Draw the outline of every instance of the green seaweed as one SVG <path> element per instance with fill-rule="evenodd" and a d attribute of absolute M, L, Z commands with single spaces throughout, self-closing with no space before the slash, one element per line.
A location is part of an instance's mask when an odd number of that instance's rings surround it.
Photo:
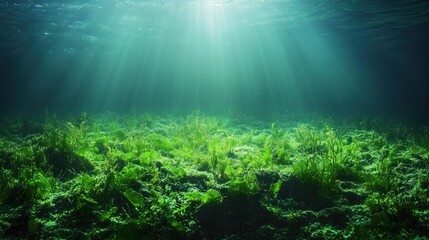
<path fill-rule="evenodd" d="M 52 115 L 36 119 L 5 121 L 0 133 L 0 237 L 6 239 L 32 238 L 119 239 L 123 238 L 174 239 L 239 239 L 254 235 L 272 238 L 315 239 L 330 239 L 425 238 L 429 229 L 428 213 L 429 205 L 429 154 L 427 130 L 413 131 L 406 125 L 368 119 L 345 122 L 321 116 L 301 117 L 279 117 L 276 121 L 204 115 L 199 111 L 185 116 L 167 116 L 155 114 L 142 114 L 89 116 L 85 114 L 63 118 Z"/>
<path fill-rule="evenodd" d="M 127 199 L 130 203 L 132 203 L 135 207 L 140 208 L 144 207 L 145 200 L 143 196 L 143 195 L 138 192 L 131 189 L 127 189 L 127 190 L 123 192 L 123 194 Z"/>

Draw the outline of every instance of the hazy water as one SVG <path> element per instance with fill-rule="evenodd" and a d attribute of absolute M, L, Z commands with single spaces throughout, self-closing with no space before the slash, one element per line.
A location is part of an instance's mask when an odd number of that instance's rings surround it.
<path fill-rule="evenodd" d="M 429 60 L 429 1 L 384 1 L 272 0 L 174 0 L 108 1 L 70 1 L 0 1 L 1 108 L 3 112 L 38 112 L 46 110 L 60 112 L 154 110 L 163 109 L 168 111 L 200 109 L 211 111 L 225 111 L 229 109 L 248 112 L 318 111 L 340 113 L 391 113 L 401 115 L 428 116 L 425 103 L 429 101 L 429 71 L 427 67 Z"/>

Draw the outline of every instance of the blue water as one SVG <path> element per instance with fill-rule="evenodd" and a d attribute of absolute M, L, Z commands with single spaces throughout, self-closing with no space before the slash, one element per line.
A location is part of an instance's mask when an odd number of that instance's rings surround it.
<path fill-rule="evenodd" d="M 429 3 L 425 1 L 379 1 L 275 0 L 268 1 L 230 0 L 199 0 L 163 1 L 145 0 L 141 1 L 0 1 L 1 111 L 6 112 L 41 112 L 122 111 L 163 109 L 170 112 L 175 109 L 221 111 L 229 109 L 246 112 L 280 112 L 291 111 L 306 112 L 315 111 L 351 114 L 355 113 L 427 116 L 426 108 L 429 71 L 426 67 L 429 55 Z"/>

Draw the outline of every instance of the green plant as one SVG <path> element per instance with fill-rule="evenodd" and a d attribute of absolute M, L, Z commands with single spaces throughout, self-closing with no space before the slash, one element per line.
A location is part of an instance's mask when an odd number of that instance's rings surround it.
<path fill-rule="evenodd" d="M 127 190 L 123 192 L 123 194 L 131 204 L 137 208 L 141 208 L 140 209 L 144 207 L 145 200 L 143 196 L 143 195 L 136 191 L 131 189 L 127 189 Z"/>
<path fill-rule="evenodd" d="M 260 188 L 256 177 L 254 173 L 253 172 L 249 172 L 240 177 L 234 178 L 230 180 L 229 185 L 228 191 L 233 195 L 240 196 L 252 196 L 257 194 L 260 190 Z"/>
<path fill-rule="evenodd" d="M 296 129 L 296 136 L 299 143 L 299 148 L 303 151 L 297 154 L 297 158 L 293 166 L 294 174 L 300 179 L 305 182 L 317 184 L 327 189 L 334 189 L 337 187 L 336 182 L 338 175 L 338 173 L 344 169 L 343 154 L 343 144 L 341 139 L 336 134 L 332 128 L 327 128 L 322 134 L 310 129 L 305 125 L 303 125 Z"/>
<path fill-rule="evenodd" d="M 272 123 L 271 128 L 271 134 L 266 138 L 264 146 L 263 157 L 266 165 L 278 164 L 282 164 L 286 163 L 290 160 L 292 152 L 292 148 L 289 137 L 282 129 L 277 127 L 276 123 Z"/>
<path fill-rule="evenodd" d="M 42 199 L 47 197 L 53 189 L 54 181 L 53 179 L 45 176 L 40 172 L 38 172 L 34 174 L 32 178 L 28 180 L 27 184 L 31 197 L 33 200 L 38 199 Z"/>
<path fill-rule="evenodd" d="M 295 138 L 299 145 L 299 149 L 305 154 L 307 154 L 311 157 L 315 157 L 317 155 L 322 155 L 322 154 L 324 150 L 322 139 L 321 137 L 316 131 L 305 124 L 302 124 L 295 128 Z"/>
<path fill-rule="evenodd" d="M 185 194 L 185 198 L 191 201 L 195 201 L 200 203 L 203 204 L 219 203 L 222 201 L 222 197 L 220 193 L 217 191 L 213 189 L 209 189 L 204 193 L 197 191 L 189 192 Z"/>
<path fill-rule="evenodd" d="M 7 239 L 34 238 L 38 239 L 71 237 L 76 239 L 121 238 L 173 239 L 202 238 L 213 239 L 254 237 L 271 238 L 331 238 L 336 239 L 397 238 L 408 239 L 425 237 L 428 230 L 429 150 L 426 145 L 428 129 L 421 131 L 390 123 L 368 121 L 363 128 L 353 119 L 338 119 L 317 115 L 307 117 L 297 116 L 276 117 L 275 121 L 251 118 L 210 116 L 195 112 L 184 117 L 172 115 L 106 114 L 90 117 L 85 114 L 76 117 L 60 118 L 49 116 L 44 119 L 0 119 L 0 235 Z"/>
<path fill-rule="evenodd" d="M 270 185 L 270 190 L 274 197 L 277 198 L 279 191 L 280 191 L 283 184 L 283 181 L 282 180 L 278 180 L 277 182 Z"/>

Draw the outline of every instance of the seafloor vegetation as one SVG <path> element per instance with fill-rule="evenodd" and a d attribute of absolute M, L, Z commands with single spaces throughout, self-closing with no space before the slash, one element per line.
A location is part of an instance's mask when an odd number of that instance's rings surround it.
<path fill-rule="evenodd" d="M 89 116 L 84 114 L 66 118 L 51 116 L 36 118 L 1 118 L 0 125 L 0 237 L 4 239 L 291 239 L 429 239 L 429 129 L 424 127 L 416 127 L 375 119 L 335 119 L 320 116 L 294 117 L 278 117 L 272 120 L 262 120 L 240 117 L 216 117 L 194 113 L 184 117 L 144 114 Z"/>

